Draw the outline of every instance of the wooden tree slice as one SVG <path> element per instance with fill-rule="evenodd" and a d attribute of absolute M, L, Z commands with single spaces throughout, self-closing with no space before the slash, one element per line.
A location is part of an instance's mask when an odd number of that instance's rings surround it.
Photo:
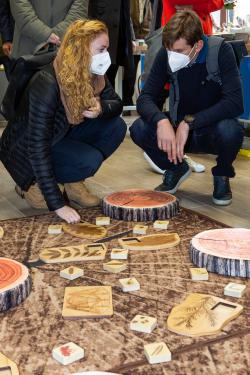
<path fill-rule="evenodd" d="M 95 225 L 87 222 L 80 222 L 82 223 L 74 224 L 70 224 L 64 223 L 63 226 L 63 231 L 71 235 L 76 237 L 86 239 L 84 238 L 91 239 L 98 239 L 106 236 L 107 231 L 104 227 Z"/>
<path fill-rule="evenodd" d="M 186 298 L 181 304 L 173 308 L 167 320 L 167 326 L 170 331 L 183 335 L 190 336 L 198 336 L 209 335 L 219 333 L 222 328 L 229 322 L 239 316 L 243 310 L 242 306 L 214 296 L 203 294 L 193 293 Z"/>
<path fill-rule="evenodd" d="M 157 192 L 152 190 L 138 189 L 132 189 L 111 194 L 105 197 L 102 203 L 104 214 L 118 220 L 133 221 L 153 221 L 157 219 L 166 219 L 175 216 L 179 211 L 179 203 L 175 196 L 167 193 Z"/>
<path fill-rule="evenodd" d="M 178 245 L 180 241 L 179 235 L 176 233 L 171 233 L 167 234 L 156 234 L 144 236 L 136 237 L 130 237 L 119 239 L 118 240 L 119 244 L 125 249 L 132 250 L 155 250 L 169 248 Z"/>
<path fill-rule="evenodd" d="M 24 301 L 27 298 L 31 291 L 31 279 L 27 267 L 17 261 L 6 258 L 0 258 L 0 312 L 5 311 L 18 305 Z"/>
<path fill-rule="evenodd" d="M 250 278 L 250 230 L 242 228 L 226 228 L 222 229 L 215 229 L 202 232 L 193 237 L 190 248 L 190 256 L 193 263 L 200 267 L 205 267 L 208 271 L 227 276 Z"/>
<path fill-rule="evenodd" d="M 0 239 L 3 237 L 4 233 L 4 229 L 0 226 Z"/>
<path fill-rule="evenodd" d="M 3 375 L 19 375 L 19 371 L 17 365 L 3 354 L 1 352 L 0 354 L 0 374 Z"/>
<path fill-rule="evenodd" d="M 61 263 L 82 261 L 86 261 L 103 260 L 105 257 L 107 249 L 105 244 L 99 243 L 94 244 L 85 244 L 72 246 L 47 248 L 41 251 L 39 258 L 46 263 Z"/>

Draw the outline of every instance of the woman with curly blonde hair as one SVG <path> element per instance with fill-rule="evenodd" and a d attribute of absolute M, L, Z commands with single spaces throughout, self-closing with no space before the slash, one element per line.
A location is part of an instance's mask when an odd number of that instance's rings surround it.
<path fill-rule="evenodd" d="M 113 153 L 124 139 L 126 132 L 126 126 L 120 115 L 122 111 L 122 102 L 106 78 L 105 73 L 110 65 L 110 58 L 107 50 L 109 46 L 108 30 L 105 24 L 96 20 L 78 20 L 71 24 L 66 33 L 53 63 L 48 65 L 33 76 L 21 99 L 22 105 L 18 107 L 14 121 L 9 121 L 1 140 L 0 152 L 2 161 L 28 202 L 35 208 L 47 208 L 56 212 L 58 216 L 70 223 L 78 222 L 81 218 L 74 208 L 98 206 L 99 198 L 91 194 L 87 189 L 84 183 L 85 179 L 94 175 L 101 165 L 103 161 Z"/>

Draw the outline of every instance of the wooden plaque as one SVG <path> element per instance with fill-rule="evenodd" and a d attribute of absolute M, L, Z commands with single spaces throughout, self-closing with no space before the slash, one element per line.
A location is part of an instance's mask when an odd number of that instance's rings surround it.
<path fill-rule="evenodd" d="M 0 225 L 0 240 L 4 235 L 4 230 Z"/>
<path fill-rule="evenodd" d="M 186 298 L 181 304 L 173 308 L 167 320 L 167 328 L 171 331 L 182 335 L 191 336 L 198 336 L 209 335 L 219 333 L 222 328 L 229 322 L 237 317 L 243 310 L 242 306 L 214 296 L 203 294 L 193 293 Z"/>
<path fill-rule="evenodd" d="M 105 197 L 102 203 L 104 214 L 112 218 L 129 221 L 153 221 L 157 219 L 165 219 L 173 217 L 178 213 L 179 209 L 178 201 L 175 196 L 167 193 L 157 192 L 152 190 L 140 189 L 132 189 L 111 194 Z"/>
<path fill-rule="evenodd" d="M 156 234 L 137 237 L 128 237 L 120 239 L 118 239 L 119 244 L 125 249 L 132 250 L 151 250 L 164 249 L 172 247 L 178 245 L 180 241 L 180 236 L 176 233 L 169 233 L 165 234 Z"/>
<path fill-rule="evenodd" d="M 86 244 L 72 246 L 46 248 L 39 254 L 39 258 L 46 263 L 61 263 L 83 261 L 90 261 L 101 260 L 105 259 L 107 249 L 105 244 L 100 243 Z"/>
<path fill-rule="evenodd" d="M 19 372 L 16 364 L 4 355 L 5 354 L 0 353 L 0 374 L 3 375 L 19 375 Z"/>
<path fill-rule="evenodd" d="M 31 279 L 27 267 L 17 261 L 6 258 L 0 258 L 0 312 L 5 311 L 18 305 L 22 302 L 27 298 L 31 291 Z"/>
<path fill-rule="evenodd" d="M 112 292 L 111 286 L 82 286 L 78 287 L 69 287 L 65 288 L 65 292 L 62 316 L 66 319 L 95 318 L 109 317 L 113 315 Z"/>
<path fill-rule="evenodd" d="M 215 229 L 202 232 L 193 237 L 190 248 L 190 256 L 193 263 L 200 267 L 205 267 L 208 271 L 227 276 L 232 276 L 250 278 L 250 229 L 238 228 L 225 228 L 223 229 Z"/>
<path fill-rule="evenodd" d="M 64 223 L 63 226 L 63 231 L 71 235 L 79 238 L 88 239 L 99 239 L 106 236 L 107 231 L 104 227 L 95 225 L 87 222 L 80 222 L 82 223 L 74 224 L 70 224 Z"/>

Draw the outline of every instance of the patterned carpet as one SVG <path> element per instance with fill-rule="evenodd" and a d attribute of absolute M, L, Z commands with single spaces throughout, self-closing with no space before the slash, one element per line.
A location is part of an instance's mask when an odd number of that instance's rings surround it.
<path fill-rule="evenodd" d="M 71 281 L 59 277 L 59 271 L 70 264 L 62 264 L 44 265 L 30 269 L 33 283 L 32 292 L 25 302 L 16 308 L 0 315 L 0 351 L 16 362 L 21 375 L 68 375 L 78 371 L 94 370 L 115 372 L 127 375 L 224 375 L 250 375 L 250 281 L 219 276 L 210 273 L 208 282 L 191 282 L 188 269 L 191 265 L 188 252 L 191 238 L 200 231 L 224 227 L 221 224 L 191 211 L 182 209 L 180 214 L 170 221 L 169 231 L 178 233 L 181 239 L 180 245 L 167 250 L 130 252 L 128 269 L 118 274 L 111 274 L 103 271 L 102 265 L 103 261 L 77 263 L 77 266 L 84 268 L 84 277 Z M 196 338 L 189 338 L 169 332 L 166 327 L 166 320 L 172 308 L 192 292 L 209 293 L 222 298 L 224 286 L 231 281 L 249 284 L 247 291 L 240 300 L 227 297 L 229 301 L 240 302 L 244 307 L 243 314 L 226 326 L 219 335 Z M 51 236 L 47 234 L 48 225 L 59 223 L 59 219 L 52 214 L 27 218 L 2 221 L 1 225 L 6 232 L 0 243 L 0 256 L 12 258 L 24 263 L 31 259 L 36 259 L 42 248 L 90 242 L 63 234 Z M 65 286 L 88 285 L 112 285 L 114 313 L 112 318 L 81 320 L 64 320 L 61 315 Z M 67 366 L 62 366 L 51 357 L 53 347 L 72 341 L 85 349 L 85 358 Z M 164 340 L 173 355 L 173 361 L 158 365 L 148 365 L 143 353 L 143 344 Z M 150 335 L 129 330 L 129 323 L 136 314 L 146 314 L 157 318 L 158 326 Z M 118 279 L 135 276 L 142 286 L 139 291 L 131 293 L 122 293 L 118 286 Z M 132 228 L 133 223 L 112 220 L 108 236 Z M 81 213 L 82 219 L 95 223 L 95 216 L 100 216 L 100 210 L 83 209 Z M 107 243 L 106 261 L 110 260 L 110 249 L 118 245 L 117 238 Z M 150 222 L 150 233 L 154 231 Z"/>

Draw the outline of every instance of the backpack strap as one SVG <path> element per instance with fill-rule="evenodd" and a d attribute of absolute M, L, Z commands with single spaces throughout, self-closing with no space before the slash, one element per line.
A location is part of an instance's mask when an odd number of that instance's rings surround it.
<path fill-rule="evenodd" d="M 206 59 L 206 66 L 208 74 L 206 78 L 208 81 L 212 80 L 217 83 L 222 84 L 221 79 L 219 66 L 218 59 L 219 51 L 221 46 L 224 41 L 224 39 L 220 37 L 214 36 L 212 36 L 208 38 L 208 51 Z"/>

